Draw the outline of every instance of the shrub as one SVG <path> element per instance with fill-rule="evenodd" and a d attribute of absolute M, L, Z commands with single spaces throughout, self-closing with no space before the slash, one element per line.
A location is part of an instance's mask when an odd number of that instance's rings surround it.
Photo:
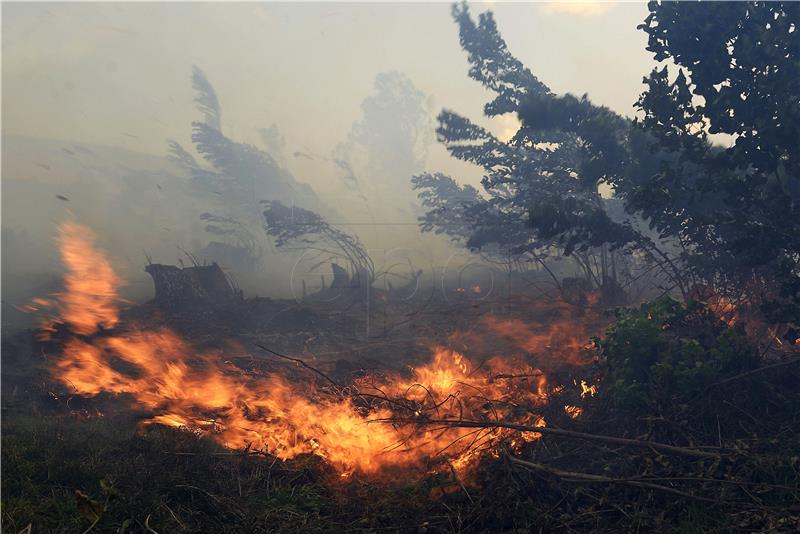
<path fill-rule="evenodd" d="M 675 405 L 688 403 L 699 398 L 713 383 L 756 367 L 758 356 L 741 328 L 728 326 L 701 303 L 691 303 L 685 306 L 666 296 L 636 308 L 617 311 L 617 322 L 609 329 L 606 339 L 599 342 L 607 365 L 607 378 L 603 395 L 612 406 L 622 411 L 660 413 Z"/>

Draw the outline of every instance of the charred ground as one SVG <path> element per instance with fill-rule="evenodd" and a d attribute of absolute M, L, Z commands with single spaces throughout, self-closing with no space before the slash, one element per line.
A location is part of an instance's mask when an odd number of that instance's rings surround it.
<path fill-rule="evenodd" d="M 581 397 L 576 387 L 553 391 L 540 412 L 555 433 L 547 433 L 513 452 L 485 456 L 469 475 L 399 471 L 343 478 L 321 458 L 306 454 L 284 462 L 263 451 L 225 449 L 200 432 L 140 424 L 151 415 L 125 396 L 103 394 L 87 400 L 54 381 L 51 373 L 57 339 L 42 343 L 30 332 L 5 339 L 3 377 L 3 522 L 10 531 L 35 530 L 55 532 L 91 529 L 99 531 L 412 531 L 649 530 L 664 531 L 791 530 L 797 526 L 798 502 L 798 415 L 797 360 L 762 361 L 740 328 L 729 327 L 701 303 L 685 307 L 668 299 L 620 313 L 615 325 L 593 346 L 585 349 L 583 365 L 552 365 L 549 380 L 570 386 L 569 380 L 600 380 L 598 395 Z M 346 313 L 327 320 L 324 307 L 277 300 L 245 300 L 219 305 L 161 308 L 154 302 L 124 310 L 120 320 L 171 326 L 200 347 L 224 338 L 249 347 L 232 360 L 239 370 L 288 373 L 307 386 L 322 391 L 331 384 L 313 371 L 252 346 L 255 342 L 297 356 L 343 385 L 392 361 L 393 370 L 423 362 L 430 342 L 461 339 L 464 347 L 482 341 L 495 349 L 523 351 L 518 340 L 486 329 L 481 316 L 494 316 L 491 303 L 471 304 L 459 315 L 450 302 L 431 302 L 428 315 L 409 324 L 412 337 L 377 339 L 367 343 L 345 332 Z M 614 314 L 556 302 L 543 304 L 521 294 L 503 304 L 503 320 L 530 324 L 591 318 L 601 331 Z M 632 365 L 630 350 L 653 355 L 647 363 Z M 563 406 L 578 405 L 584 413 L 572 419 Z M 285 322 L 275 324 L 276 313 L 296 306 L 296 316 L 284 311 Z M 445 425 L 429 414 L 418 426 Z M 527 353 L 527 357 L 546 362 L 547 354 Z M 480 328 L 484 334 L 473 339 L 464 334 Z M 322 356 L 310 361 L 307 356 L 317 349 Z M 696 354 L 712 355 L 699 365 Z"/>
<path fill-rule="evenodd" d="M 474 17 L 465 3 L 451 6 L 471 77 L 489 92 L 482 119 L 513 118 L 511 137 L 501 139 L 486 127 L 446 108 L 437 116 L 436 137 L 451 157 L 481 170 L 480 190 L 439 172 L 425 172 L 417 145 L 430 137 L 424 96 L 403 74 L 381 74 L 347 140 L 323 159 L 337 168 L 331 185 L 364 209 L 346 208 L 293 175 L 279 151 L 285 143 L 276 127 L 261 130 L 262 148 L 234 138 L 209 78 L 196 66 L 191 77 L 199 119 L 191 123 L 191 146 L 168 140 L 175 185 L 134 197 L 142 182 L 134 180 L 107 210 L 135 207 L 152 238 L 151 220 L 148 197 L 202 207 L 181 222 L 189 267 L 149 263 L 156 299 L 136 305 L 120 297 L 125 265 L 98 245 L 79 208 L 59 220 L 58 241 L 65 279 L 55 292 L 18 304 L 20 310 L 44 314 L 37 332 L 4 333 L 2 387 L 3 527 L 15 532 L 494 531 L 779 532 L 800 530 L 800 212 L 798 3 L 650 3 L 642 25 L 655 62 L 631 118 L 572 94 L 557 95 L 509 50 L 490 11 Z M 427 253 L 392 258 L 383 228 L 400 224 L 418 244 L 447 236 L 445 267 Z M 275 286 L 286 286 L 296 298 L 247 298 L 216 261 Z M 25 248 L 25 231 L 6 233 Z M 503 274 L 482 278 L 468 268 Z M 388 217 L 377 223 L 372 202 Z M 57 192 L 59 204 L 77 198 Z"/>

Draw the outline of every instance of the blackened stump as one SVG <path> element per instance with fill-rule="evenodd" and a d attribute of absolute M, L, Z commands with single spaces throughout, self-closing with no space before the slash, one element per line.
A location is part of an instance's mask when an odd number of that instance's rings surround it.
<path fill-rule="evenodd" d="M 155 300 L 159 305 L 174 306 L 206 301 L 220 302 L 240 298 L 242 293 L 233 288 L 228 278 L 222 270 L 215 262 L 209 265 L 200 265 L 182 268 L 170 265 L 156 264 L 148 264 L 145 269 L 153 278 L 155 289 Z"/>

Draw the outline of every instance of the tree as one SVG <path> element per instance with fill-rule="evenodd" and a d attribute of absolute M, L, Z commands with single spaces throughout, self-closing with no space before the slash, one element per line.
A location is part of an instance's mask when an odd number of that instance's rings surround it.
<path fill-rule="evenodd" d="M 209 252 L 225 250 L 226 257 L 236 253 L 247 256 L 240 264 L 254 267 L 263 254 L 266 244 L 262 233 L 253 231 L 262 227 L 260 199 L 279 200 L 288 204 L 320 209 L 322 205 L 311 187 L 296 180 L 292 174 L 278 163 L 277 157 L 250 144 L 236 142 L 225 135 L 221 128 L 221 108 L 216 92 L 203 71 L 195 66 L 192 73 L 192 85 L 196 92 L 195 102 L 204 120 L 192 122 L 192 138 L 196 151 L 203 158 L 201 163 L 177 141 L 168 140 L 170 159 L 188 173 L 196 190 L 214 203 L 217 207 L 214 213 L 206 212 L 201 215 L 207 232 L 227 242 L 211 242 Z M 282 139 L 275 125 L 259 132 L 271 151 L 279 150 Z"/>
<path fill-rule="evenodd" d="M 315 258 L 325 258 L 318 263 L 344 258 L 352 269 L 353 279 L 361 281 L 362 276 L 366 287 L 371 286 L 375 279 L 375 266 L 364 247 L 357 238 L 333 226 L 317 213 L 296 206 L 287 206 L 277 201 L 263 201 L 265 208 L 263 212 L 264 227 L 268 235 L 275 239 L 275 245 L 280 248 L 293 243 L 301 244 L 304 251 L 315 251 Z"/>
<path fill-rule="evenodd" d="M 670 60 L 680 68 L 675 82 L 669 83 L 667 68 L 655 69 L 645 81 L 648 87 L 638 103 L 643 115 L 636 125 L 656 138 L 650 151 L 661 155 L 657 172 L 626 177 L 620 185 L 631 209 L 641 211 L 659 231 L 678 236 L 689 252 L 688 258 L 695 272 L 718 288 L 730 292 L 735 288 L 754 284 L 762 288 L 777 284 L 774 290 L 767 288 L 766 300 L 800 303 L 800 79 L 799 3 L 777 2 L 720 3 L 706 4 L 649 2 L 650 13 L 641 27 L 649 36 L 648 48 L 658 60 Z M 711 134 L 724 134 L 733 137 L 733 144 L 725 150 L 709 143 L 705 128 Z M 794 305 L 794 320 L 800 320 L 798 308 Z M 790 312 L 785 306 L 778 306 L 785 314 Z"/>
<path fill-rule="evenodd" d="M 483 129 L 448 111 L 440 114 L 439 138 L 455 157 L 481 165 L 487 171 L 483 184 L 490 206 L 512 218 L 525 214 L 531 234 L 527 237 L 512 224 L 510 233 L 532 250 L 559 244 L 566 255 L 597 249 L 625 249 L 655 264 L 686 297 L 694 284 L 702 282 L 718 293 L 769 302 L 775 312 L 800 319 L 798 308 L 788 304 L 800 302 L 800 190 L 797 153 L 800 142 L 800 67 L 797 34 L 799 4 L 754 2 L 703 4 L 650 2 L 650 14 L 642 25 L 657 60 L 672 60 L 680 69 L 672 82 L 667 67 L 654 69 L 637 104 L 642 115 L 633 121 L 592 103 L 587 96 L 555 95 L 508 52 L 490 13 L 481 14 L 476 26 L 463 3 L 452 10 L 472 66 L 469 75 L 499 95 L 484 108 L 487 115 L 516 111 L 522 126 L 509 143 L 500 142 Z M 707 133 L 731 135 L 735 142 L 727 150 L 710 142 Z M 597 193 L 599 183 L 612 186 L 617 206 Z M 428 180 L 418 182 L 435 194 Z"/>
<path fill-rule="evenodd" d="M 606 209 L 607 202 L 597 188 L 605 176 L 594 168 L 585 140 L 575 130 L 560 126 L 570 113 L 582 115 L 588 134 L 601 136 L 625 127 L 625 120 L 605 109 L 592 106 L 586 98 L 557 97 L 517 59 L 508 50 L 498 31 L 491 12 L 480 14 L 476 25 L 464 3 L 453 6 L 453 16 L 459 26 L 461 44 L 467 53 L 471 65 L 469 75 L 497 95 L 483 109 L 488 117 L 516 112 L 525 122 L 510 142 L 501 141 L 484 128 L 451 111 L 445 110 L 438 116 L 437 136 L 453 157 L 476 164 L 484 169 L 483 187 L 485 198 L 472 191 L 463 191 L 472 197 L 467 203 L 454 189 L 454 180 L 438 175 L 420 175 L 411 180 L 429 212 L 421 218 L 423 232 L 432 230 L 447 233 L 475 249 L 498 246 L 510 254 L 527 255 L 542 264 L 547 255 L 557 250 L 574 258 L 584 271 L 600 287 L 617 285 L 606 257 L 639 237 L 630 222 L 611 219 Z M 599 263 L 591 260 L 594 253 L 603 258 Z M 454 216 L 459 222 L 453 226 L 447 216 Z M 453 203 L 464 206 L 455 211 Z"/>
<path fill-rule="evenodd" d="M 335 148 L 333 161 L 339 168 L 345 185 L 361 194 L 366 202 L 379 202 L 384 210 L 397 207 L 402 215 L 416 212 L 414 195 L 408 185 L 407 177 L 419 171 L 423 168 L 431 138 L 430 118 L 425 96 L 402 72 L 379 72 L 374 81 L 374 92 L 361 102 L 362 118 L 354 123 L 346 139 Z M 386 199 L 393 199 L 392 205 L 387 204 Z"/>

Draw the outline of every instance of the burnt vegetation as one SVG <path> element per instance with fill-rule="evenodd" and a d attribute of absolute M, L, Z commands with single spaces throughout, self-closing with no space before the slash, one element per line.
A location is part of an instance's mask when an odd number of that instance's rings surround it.
<path fill-rule="evenodd" d="M 31 306 L 56 308 L 62 315 L 41 331 L 3 337 L 2 521 L 7 532 L 586 532 L 787 532 L 800 530 L 800 42 L 800 3 L 652 3 L 640 29 L 648 35 L 647 49 L 661 65 L 648 74 L 633 119 L 593 103 L 588 96 L 557 95 L 508 49 L 490 11 L 474 17 L 465 3 L 451 8 L 472 78 L 493 94 L 484 116 L 515 115 L 520 127 L 507 141 L 453 110 L 438 114 L 435 136 L 453 158 L 482 168 L 480 190 L 436 170 L 422 172 L 425 118 L 423 95 L 397 72 L 378 77 L 378 96 L 364 102 L 365 116 L 333 158 L 348 190 L 365 198 L 416 193 L 400 211 L 416 216 L 420 232 L 440 234 L 507 277 L 507 295 L 491 301 L 483 279 L 470 279 L 465 269 L 425 282 L 420 264 L 380 262 L 311 187 L 296 179 L 269 147 L 282 144 L 277 128 L 263 129 L 264 149 L 233 140 L 223 133 L 220 101 L 205 74 L 196 67 L 191 76 L 201 120 L 191 124 L 195 155 L 171 140 L 169 154 L 201 196 L 225 196 L 197 221 L 212 238 L 205 248 L 254 269 L 269 267 L 266 254 L 302 253 L 315 277 L 323 266 L 334 274 L 311 290 L 303 278 L 295 299 L 245 298 L 217 262 L 184 267 L 149 264 L 157 298 L 147 304 L 122 306 L 114 291 L 88 295 L 115 312 L 113 320 L 76 333 L 69 290 Z M 376 181 L 373 190 L 354 170 L 358 147 L 373 146 L 366 170 L 387 176 L 401 166 L 409 182 Z M 403 108 L 398 138 L 369 136 L 378 123 L 395 120 L 380 97 Z M 151 340 L 146 359 L 124 344 Z"/>

